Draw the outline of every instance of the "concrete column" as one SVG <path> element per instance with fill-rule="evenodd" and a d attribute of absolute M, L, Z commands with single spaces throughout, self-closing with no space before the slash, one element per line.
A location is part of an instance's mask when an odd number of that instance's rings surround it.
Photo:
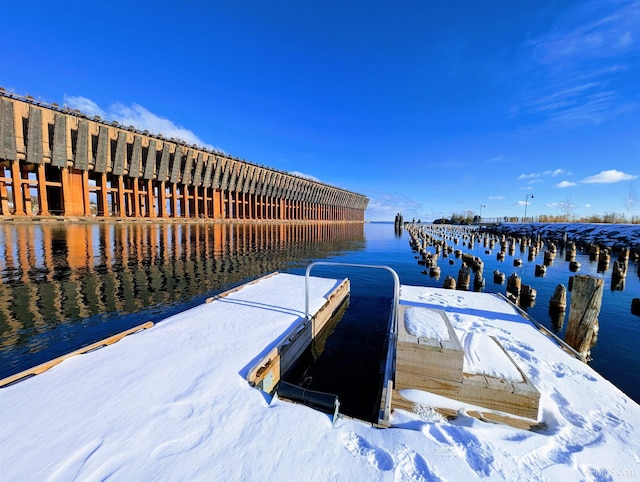
<path fill-rule="evenodd" d="M 124 182 L 123 178 L 120 174 L 117 178 L 118 188 L 117 186 L 118 205 L 119 209 L 118 210 L 118 217 L 126 217 L 125 193 L 124 192 Z"/>
<path fill-rule="evenodd" d="M 98 214 L 102 213 L 101 216 L 104 217 L 109 217 L 108 208 L 108 198 L 107 181 L 107 177 L 106 173 L 102 173 L 99 178 L 100 180 L 99 184 L 100 186 L 98 198 L 99 199 Z"/>
<path fill-rule="evenodd" d="M 133 178 L 133 208 L 134 216 L 141 217 L 140 195 L 139 186 L 139 178 Z"/>
<path fill-rule="evenodd" d="M 223 219 L 223 194 L 221 190 L 215 189 L 213 193 L 214 213 L 214 219 Z"/>
<path fill-rule="evenodd" d="M 209 215 L 208 202 L 210 198 L 208 196 L 209 188 L 202 187 L 203 211 L 203 216 L 205 219 L 209 218 Z"/>
<path fill-rule="evenodd" d="M 172 182 L 171 187 L 171 217 L 178 217 L 178 193 L 177 184 Z"/>
<path fill-rule="evenodd" d="M 20 165 L 18 160 L 13 160 L 11 164 L 12 185 L 13 191 L 15 216 L 25 216 L 24 201 L 24 197 L 21 172 Z"/>
<path fill-rule="evenodd" d="M 90 200 L 89 179 L 89 175 L 88 171 L 81 171 L 82 184 L 83 188 L 82 197 L 83 210 L 85 216 L 90 216 L 91 214 Z"/>
<path fill-rule="evenodd" d="M 8 192 L 4 182 L 0 180 L 0 210 L 3 215 L 7 215 L 10 213 L 9 209 L 8 196 Z"/>
<path fill-rule="evenodd" d="M 155 204 L 155 198 L 153 182 L 150 178 L 146 182 L 147 197 L 148 217 L 153 218 L 157 218 L 157 212 Z"/>
<path fill-rule="evenodd" d="M 38 215 L 43 216 L 50 216 L 48 208 L 48 201 L 47 194 L 46 181 L 45 164 L 38 164 L 37 171 L 37 187 L 39 202 L 39 210 Z"/>
<path fill-rule="evenodd" d="M 166 204 L 167 200 L 166 193 L 166 185 L 165 181 L 160 181 L 158 189 L 159 190 L 158 201 L 158 212 L 160 217 L 164 218 L 168 217 Z"/>
<path fill-rule="evenodd" d="M 192 187 L 193 191 L 193 203 L 194 207 L 193 212 L 195 218 L 199 218 L 199 202 L 198 187 L 193 186 L 195 187 Z"/>

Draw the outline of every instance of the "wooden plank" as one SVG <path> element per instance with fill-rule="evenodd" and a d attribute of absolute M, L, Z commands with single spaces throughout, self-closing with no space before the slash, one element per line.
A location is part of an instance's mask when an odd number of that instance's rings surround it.
<path fill-rule="evenodd" d="M 458 381 L 462 380 L 464 356 L 463 352 L 450 350 L 436 349 L 419 345 L 402 343 L 399 342 L 397 347 L 396 360 L 396 372 L 404 372 Z"/>
<path fill-rule="evenodd" d="M 421 388 L 428 389 L 433 387 L 433 378 L 461 382 L 462 378 L 464 359 L 464 352 L 461 344 L 452 326 L 445 313 L 441 310 L 435 310 L 419 307 L 401 305 L 399 310 L 398 337 L 396 352 L 396 383 L 419 383 L 423 379 L 427 381 L 427 385 L 416 385 L 411 388 Z M 408 333 L 404 321 L 407 309 L 428 310 L 437 313 L 442 319 L 449 333 L 449 340 L 440 340 L 418 337 Z"/>
<path fill-rule="evenodd" d="M 329 296 L 326 302 L 312 318 L 312 336 L 314 338 L 321 332 L 328 322 L 333 316 L 334 312 L 339 308 L 342 303 L 350 293 L 350 282 L 348 279 L 344 279 L 340 284 Z"/>
<path fill-rule="evenodd" d="M 532 420 L 511 416 L 507 414 L 494 411 L 464 410 L 465 415 L 473 417 L 486 423 L 495 423 L 510 426 L 521 430 L 536 431 L 544 430 L 546 428 L 545 424 Z M 391 403 L 392 409 L 401 409 L 411 412 L 415 412 L 416 403 L 403 397 L 397 390 L 393 390 Z M 457 411 L 449 408 L 435 407 L 431 407 L 448 420 L 453 420 L 459 416 Z"/>
<path fill-rule="evenodd" d="M 459 395 L 462 383 L 456 381 L 431 377 L 423 375 L 409 373 L 407 372 L 396 371 L 395 386 L 399 389 L 416 389 L 423 390 L 438 394 L 447 397 L 456 399 Z"/>
<path fill-rule="evenodd" d="M 458 395 L 457 399 L 462 401 L 502 412 L 504 412 L 535 420 L 538 416 L 539 397 L 533 397 L 529 394 L 513 393 L 511 385 L 507 382 L 508 387 L 505 391 L 505 384 L 494 378 L 489 383 L 490 376 L 483 382 L 465 376 Z"/>
<path fill-rule="evenodd" d="M 27 377 L 33 376 L 41 373 L 47 370 L 73 356 L 89 352 L 114 343 L 129 335 L 145 329 L 151 328 L 155 324 L 149 321 L 145 323 L 111 336 L 82 348 L 61 356 L 54 359 L 8 377 L 0 380 L 0 387 L 13 383 Z"/>
<path fill-rule="evenodd" d="M 328 296 L 324 304 L 310 320 L 304 320 L 292 327 L 283 335 L 278 343 L 250 369 L 246 379 L 251 385 L 270 393 L 299 357 L 308 347 L 315 337 L 314 333 L 318 334 L 340 307 L 349 294 L 350 288 L 350 283 L 348 279 L 344 279 Z M 209 301 L 223 297 L 234 291 L 240 290 L 241 286 L 210 299 Z"/>
<path fill-rule="evenodd" d="M 477 374 L 463 373 L 463 352 L 404 342 L 398 342 L 396 357 L 396 371 L 395 382 L 398 389 L 415 388 L 476 405 L 532 419 L 537 419 L 540 394 L 495 337 L 491 337 L 505 354 L 507 359 L 516 367 L 522 378 L 523 382 L 514 382 Z"/>

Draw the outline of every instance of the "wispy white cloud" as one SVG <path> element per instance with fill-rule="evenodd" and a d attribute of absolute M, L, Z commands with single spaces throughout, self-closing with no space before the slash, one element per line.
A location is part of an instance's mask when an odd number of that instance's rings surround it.
<path fill-rule="evenodd" d="M 318 182 L 322 182 L 317 178 L 311 175 L 306 174 L 298 171 L 290 171 L 290 174 L 308 179 L 314 181 Z"/>
<path fill-rule="evenodd" d="M 564 188 L 571 187 L 576 185 L 576 183 L 564 180 L 559 183 L 555 185 L 555 187 L 560 188 Z"/>
<path fill-rule="evenodd" d="M 489 196 L 489 199 L 492 200 L 503 200 L 504 198 L 504 196 Z"/>
<path fill-rule="evenodd" d="M 517 180 L 536 179 L 544 177 L 555 177 L 562 174 L 567 175 L 571 175 L 571 172 L 560 168 L 553 170 L 546 170 L 541 172 L 527 173 L 520 174 L 517 178 Z"/>
<path fill-rule="evenodd" d="M 520 180 L 534 178 L 540 177 L 542 175 L 539 173 L 530 173 L 528 174 L 520 174 L 517 179 L 518 180 Z"/>
<path fill-rule="evenodd" d="M 93 116 L 97 115 L 105 118 L 108 116 L 106 112 L 99 107 L 97 103 L 87 98 L 80 96 L 70 96 L 64 95 L 64 101 L 69 107 L 73 109 L 77 109 L 86 114 L 92 115 Z"/>
<path fill-rule="evenodd" d="M 624 0 L 613 2 L 592 1 L 578 4 L 559 19 L 548 32 L 531 42 L 531 57 L 525 61 L 526 67 L 524 72 L 528 79 L 530 88 L 525 96 L 525 107 L 517 111 L 539 116 L 549 124 L 570 124 L 599 123 L 636 107 L 635 91 L 625 91 L 625 82 L 619 82 L 633 73 L 629 66 L 634 64 L 638 49 L 637 44 L 640 34 L 640 0 Z"/>
<path fill-rule="evenodd" d="M 602 183 L 606 184 L 615 183 L 623 181 L 634 180 L 639 176 L 628 174 L 614 169 L 602 171 L 595 175 L 583 179 L 579 182 L 588 184 L 593 183 Z"/>
<path fill-rule="evenodd" d="M 87 114 L 93 115 L 97 115 L 106 120 L 115 120 L 124 125 L 131 125 L 142 130 L 147 130 L 153 133 L 160 133 L 164 136 L 169 138 L 173 137 L 195 145 L 224 152 L 224 151 L 205 142 L 201 139 L 192 131 L 176 124 L 172 121 L 168 119 L 157 115 L 140 105 L 135 103 L 130 106 L 119 103 L 112 104 L 106 110 L 102 108 L 95 102 L 85 97 L 79 96 L 69 96 L 65 95 L 64 101 L 70 108 L 77 109 Z"/>

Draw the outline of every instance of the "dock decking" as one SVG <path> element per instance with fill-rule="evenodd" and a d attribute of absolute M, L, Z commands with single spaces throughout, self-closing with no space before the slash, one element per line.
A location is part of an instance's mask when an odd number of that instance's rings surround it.
<path fill-rule="evenodd" d="M 465 352 L 445 311 L 413 306 L 410 309 L 429 310 L 441 317 L 448 329 L 449 337 L 445 341 L 431 338 L 420 338 L 408 332 L 404 321 L 408 306 L 403 304 L 400 308 L 396 362 L 395 385 L 396 389 L 417 389 L 424 390 L 453 399 L 535 420 L 538 416 L 540 393 L 504 349 L 495 337 L 490 337 L 504 355 L 503 362 L 512 364 L 522 377 L 521 381 L 465 371 L 464 366 Z"/>

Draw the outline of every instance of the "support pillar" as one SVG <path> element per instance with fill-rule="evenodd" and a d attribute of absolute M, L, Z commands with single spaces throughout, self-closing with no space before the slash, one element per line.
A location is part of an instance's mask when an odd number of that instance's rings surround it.
<path fill-rule="evenodd" d="M 107 174 L 103 172 L 100 176 L 99 206 L 102 210 L 102 217 L 109 217 L 108 208 L 108 199 L 107 178 Z M 100 209 L 97 214 L 100 215 Z"/>
<path fill-rule="evenodd" d="M 117 175 L 117 187 L 118 209 L 118 217 L 126 217 L 126 209 L 124 187 L 124 180 L 122 175 Z"/>
<path fill-rule="evenodd" d="M 147 201 L 148 217 L 152 218 L 156 218 L 157 214 L 155 206 L 155 200 L 153 183 L 154 182 L 150 179 L 146 181 L 146 191 Z"/>
<path fill-rule="evenodd" d="M 167 201 L 166 194 L 166 186 L 165 181 L 160 181 L 158 188 L 159 192 L 158 199 L 158 206 L 159 216 L 163 218 L 168 218 L 167 212 L 166 201 Z"/>
<path fill-rule="evenodd" d="M 50 216 L 48 208 L 48 203 L 46 183 L 46 179 L 45 164 L 39 164 L 37 168 L 37 189 L 39 201 L 39 209 L 38 216 Z"/>
<path fill-rule="evenodd" d="M 222 193 L 219 189 L 214 189 L 213 194 L 213 219 L 222 219 L 222 206 L 223 204 Z"/>
<path fill-rule="evenodd" d="M 10 214 L 9 213 L 8 192 L 4 181 L 0 181 L 0 212 L 4 215 Z"/>
<path fill-rule="evenodd" d="M 203 208 L 203 212 L 202 214 L 205 219 L 209 218 L 209 212 L 208 205 L 209 199 L 208 194 L 209 188 L 203 187 L 202 190 Z"/>
<path fill-rule="evenodd" d="M 15 216 L 26 216 L 25 210 L 24 197 L 20 164 L 19 160 L 15 160 L 11 162 L 11 170 L 12 178 Z"/>
<path fill-rule="evenodd" d="M 83 216 L 91 214 L 88 208 L 88 173 L 85 171 L 79 171 L 68 168 L 62 168 L 61 171 L 63 211 L 65 216 Z M 85 196 L 87 200 L 85 203 Z"/>
<path fill-rule="evenodd" d="M 178 184 L 174 183 L 171 186 L 171 216 L 175 218 L 175 217 L 179 217 L 178 210 L 178 190 L 177 185 Z"/>
<path fill-rule="evenodd" d="M 140 195 L 139 184 L 139 179 L 134 177 L 133 182 L 133 215 L 136 217 L 141 217 Z"/>

